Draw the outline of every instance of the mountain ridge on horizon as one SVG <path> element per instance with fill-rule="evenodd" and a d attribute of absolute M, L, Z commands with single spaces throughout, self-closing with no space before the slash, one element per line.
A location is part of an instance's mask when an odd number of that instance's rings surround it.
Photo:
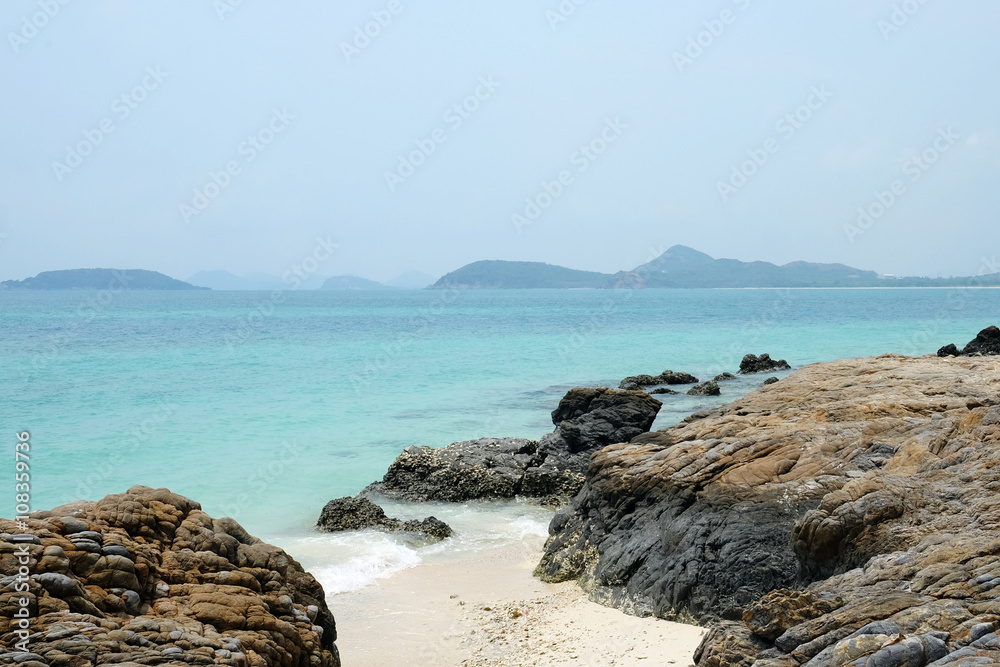
<path fill-rule="evenodd" d="M 434 281 L 431 276 L 410 270 L 389 281 L 379 282 L 352 274 L 328 277 L 315 275 L 302 282 L 299 288 L 309 290 L 516 289 L 708 288 L 760 288 L 939 287 L 1000 286 L 1000 273 L 952 278 L 896 277 L 837 263 L 821 263 L 798 260 L 779 265 L 769 262 L 716 258 L 688 246 L 676 244 L 650 261 L 631 269 L 610 273 L 572 269 L 543 262 L 503 260 L 481 260 L 464 265 Z M 22 280 L 0 281 L 0 290 L 39 290 L 102 289 L 118 274 L 139 276 L 138 286 L 127 288 L 146 290 L 210 289 L 222 291 L 293 289 L 273 275 L 252 272 L 241 277 L 224 270 L 200 271 L 184 282 L 155 271 L 139 269 L 64 269 L 44 272 Z"/>
<path fill-rule="evenodd" d="M 798 260 L 779 265 L 764 261 L 745 262 L 740 260 L 713 257 L 690 247 L 678 244 L 671 247 L 654 259 L 631 270 L 610 274 L 577 270 L 545 263 L 501 260 L 482 260 L 468 264 L 443 276 L 429 289 L 617 288 L 699 288 L 916 287 L 960 286 L 973 277 L 940 278 L 883 276 L 874 271 L 858 269 L 841 263 L 820 263 Z M 993 286 L 1000 285 L 1000 273 L 974 278 L 985 285 Z"/>
<path fill-rule="evenodd" d="M 22 280 L 9 280 L 0 282 L 0 290 L 31 290 L 42 291 L 71 290 L 150 291 L 193 291 L 210 289 L 178 280 L 159 272 L 143 269 L 125 269 L 85 268 L 83 269 L 67 269 L 44 271 Z"/>

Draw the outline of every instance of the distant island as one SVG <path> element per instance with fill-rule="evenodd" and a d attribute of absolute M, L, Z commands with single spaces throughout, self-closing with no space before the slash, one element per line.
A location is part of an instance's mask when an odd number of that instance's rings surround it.
<path fill-rule="evenodd" d="M 617 288 L 840 288 L 863 287 L 955 287 L 969 285 L 972 281 L 981 286 L 1000 286 L 1000 273 L 970 278 L 890 277 L 840 264 L 815 263 L 799 261 L 781 265 L 761 261 L 747 262 L 731 259 L 718 259 L 683 245 L 675 245 L 655 259 L 632 270 L 611 274 L 583 271 L 537 262 L 501 261 L 477 261 L 447 274 L 432 285 L 431 289 Z"/>
<path fill-rule="evenodd" d="M 186 279 L 189 283 L 219 291 L 261 291 L 284 290 L 375 290 L 402 289 L 421 289 L 429 286 L 436 281 L 432 276 L 411 270 L 383 283 L 352 275 L 328 277 L 315 274 L 309 275 L 299 275 L 290 271 L 281 276 L 259 273 L 251 273 L 240 276 L 224 270 L 209 270 L 199 272 Z"/>
<path fill-rule="evenodd" d="M 727 288 L 777 288 L 1000 287 L 1000 273 L 968 277 L 939 278 L 890 276 L 837 263 L 792 262 L 782 265 L 761 261 L 746 262 L 733 259 L 718 259 L 684 245 L 674 245 L 655 259 L 630 270 L 611 273 L 578 270 L 541 262 L 494 260 L 475 261 L 449 273 L 435 281 L 432 276 L 416 271 L 408 271 L 388 281 L 380 282 L 354 275 L 327 276 L 286 273 L 282 277 L 258 272 L 241 276 L 222 270 L 200 271 L 184 282 L 150 270 L 80 269 L 47 271 L 30 278 L 0 282 L 0 290 L 168 290 L 267 291 L 280 290 L 379 291 L 426 289 L 472 289 L 477 290 L 522 289 Z"/>
<path fill-rule="evenodd" d="M 320 289 L 325 290 L 375 291 L 395 290 L 400 288 L 394 287 L 371 280 L 352 275 L 329 277 L 322 285 Z"/>
<path fill-rule="evenodd" d="M 260 272 L 250 273 L 240 276 L 224 270 L 200 271 L 186 279 L 191 284 L 212 289 L 218 291 L 262 291 L 285 290 L 319 290 L 326 278 L 316 275 L 299 276 L 290 272 L 281 277 Z"/>
<path fill-rule="evenodd" d="M 100 269 L 78 269 L 46 271 L 24 280 L 11 280 L 0 282 L 0 290 L 103 290 L 107 289 L 117 291 L 162 290 L 206 290 L 206 287 L 199 287 L 170 277 L 158 272 L 139 269 L 124 270 Z"/>
<path fill-rule="evenodd" d="M 607 287 L 612 276 L 608 274 L 578 270 L 537 262 L 488 260 L 474 262 L 444 276 L 430 287 L 434 289 L 517 289 L 540 288 L 598 288 Z"/>

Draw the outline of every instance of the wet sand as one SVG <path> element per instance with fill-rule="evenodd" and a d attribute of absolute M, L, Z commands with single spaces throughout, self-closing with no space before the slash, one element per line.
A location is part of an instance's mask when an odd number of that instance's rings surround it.
<path fill-rule="evenodd" d="M 361 590 L 328 598 L 338 624 L 338 644 L 345 667 L 390 667 L 418 664 L 467 667 L 539 665 L 692 665 L 691 657 L 705 631 L 701 628 L 649 618 L 639 618 L 590 602 L 574 582 L 548 585 L 531 576 L 541 554 L 542 539 L 532 537 L 514 545 L 473 556 L 457 554 L 448 560 L 422 564 Z"/>

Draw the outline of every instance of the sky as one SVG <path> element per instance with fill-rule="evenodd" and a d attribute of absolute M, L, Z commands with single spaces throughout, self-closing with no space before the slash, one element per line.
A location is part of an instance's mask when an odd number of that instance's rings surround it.
<path fill-rule="evenodd" d="M 1000 5 L 992 0 L 841 0 L 837 2 L 530 0 L 483 2 L 208 0 L 182 3 L 159 0 L 5 0 L 0 6 L 0 279 L 21 279 L 45 270 L 91 267 L 152 269 L 183 279 L 201 270 L 282 274 L 304 262 L 319 275 L 353 274 L 384 281 L 411 269 L 437 276 L 480 259 L 527 260 L 605 272 L 632 269 L 677 243 L 741 260 L 838 262 L 895 275 L 974 275 L 997 254 L 1000 98 Z"/>

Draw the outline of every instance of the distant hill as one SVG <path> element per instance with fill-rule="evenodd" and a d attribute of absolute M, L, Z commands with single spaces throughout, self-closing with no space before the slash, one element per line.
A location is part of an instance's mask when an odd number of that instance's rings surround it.
<path fill-rule="evenodd" d="M 626 273 L 618 274 L 616 280 L 631 280 L 638 286 L 654 288 L 791 287 L 852 287 L 884 284 L 876 272 L 858 269 L 841 264 L 824 264 L 799 261 L 780 266 L 764 261 L 747 262 L 731 259 L 717 259 L 686 246 L 675 245 L 657 258 Z"/>
<path fill-rule="evenodd" d="M 399 275 L 391 280 L 385 282 L 385 285 L 403 289 L 422 289 L 431 285 L 436 281 L 433 276 L 420 272 L 411 270 Z"/>
<path fill-rule="evenodd" d="M 514 289 L 539 288 L 604 288 L 612 277 L 608 274 L 576 270 L 538 262 L 527 262 L 488 260 L 475 262 L 445 275 L 431 286 L 435 289 Z"/>
<path fill-rule="evenodd" d="M 103 269 L 72 269 L 41 272 L 33 277 L 22 280 L 11 280 L 0 283 L 0 289 L 23 290 L 155 290 L 203 290 L 208 288 L 195 286 L 154 271 L 137 269 L 129 270 Z"/>
<path fill-rule="evenodd" d="M 214 270 L 210 271 L 201 271 L 188 278 L 189 283 L 221 291 L 255 291 L 288 290 L 294 289 L 311 290 L 320 289 L 326 278 L 314 275 L 306 276 L 305 280 L 301 280 L 298 276 L 289 276 L 288 280 L 264 273 L 252 273 L 240 276 L 224 270 Z"/>
<path fill-rule="evenodd" d="M 325 290 L 391 290 L 396 288 L 385 285 L 381 283 L 356 276 L 350 275 L 327 278 L 320 289 Z"/>
<path fill-rule="evenodd" d="M 206 287 L 215 290 L 229 291 L 238 290 L 251 290 L 259 288 L 249 281 L 224 270 L 216 270 L 212 271 L 201 271 L 193 275 L 186 280 L 193 285 Z"/>
<path fill-rule="evenodd" d="M 960 278 L 890 277 L 840 264 L 815 263 L 799 261 L 781 265 L 761 261 L 747 262 L 731 259 L 717 259 L 687 246 L 675 245 L 655 259 L 630 271 L 622 271 L 613 275 L 577 270 L 536 262 L 496 261 L 478 261 L 447 274 L 430 287 L 437 289 L 451 288 L 470 289 L 583 288 L 790 288 L 908 287 L 1000 286 L 1000 274 Z"/>

